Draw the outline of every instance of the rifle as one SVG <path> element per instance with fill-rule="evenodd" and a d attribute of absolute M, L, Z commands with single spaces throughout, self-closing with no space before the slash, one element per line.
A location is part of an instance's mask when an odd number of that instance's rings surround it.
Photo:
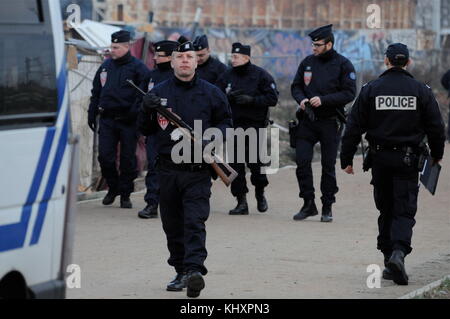
<path fill-rule="evenodd" d="M 210 164 L 216 173 L 224 183 L 228 187 L 237 176 L 237 173 L 230 165 L 225 162 L 216 154 L 212 154 L 212 157 L 208 154 L 205 159 L 212 163 Z M 174 125 L 179 128 L 184 135 L 189 138 L 195 143 L 202 143 L 199 141 L 194 137 L 194 130 L 186 123 L 176 114 L 163 106 L 160 106 L 155 108 L 156 111 Z M 141 93 L 145 96 L 147 94 L 137 86 L 136 86 L 133 81 L 128 79 L 126 81 Z"/>

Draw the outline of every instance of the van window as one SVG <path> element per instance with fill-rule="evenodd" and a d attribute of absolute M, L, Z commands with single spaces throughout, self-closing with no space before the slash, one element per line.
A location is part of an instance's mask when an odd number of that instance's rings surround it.
<path fill-rule="evenodd" d="M 25 28 L 34 29 L 34 32 L 18 32 L 0 27 L 0 69 L 0 130 L 18 128 L 53 125 L 56 119 L 57 111 L 57 95 L 55 63 L 53 39 L 50 33 L 44 32 L 36 32 L 36 26 L 29 26 Z"/>
<path fill-rule="evenodd" d="M 39 23 L 43 21 L 41 0 L 1 0 L 0 7 L 0 23 L 14 23 L 31 24 L 35 24 Z"/>

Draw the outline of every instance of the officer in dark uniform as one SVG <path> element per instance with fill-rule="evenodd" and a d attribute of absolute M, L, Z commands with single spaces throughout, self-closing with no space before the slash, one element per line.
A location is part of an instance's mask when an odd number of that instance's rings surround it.
<path fill-rule="evenodd" d="M 177 164 L 172 159 L 171 154 L 172 148 L 176 143 L 173 139 L 174 126 L 152 109 L 157 106 L 163 105 L 178 115 L 189 126 L 194 127 L 194 120 L 201 120 L 203 131 L 211 127 L 220 128 L 224 137 L 226 128 L 232 127 L 231 112 L 226 97 L 218 88 L 196 76 L 197 59 L 192 42 L 187 42 L 180 45 L 173 54 L 171 61 L 175 76 L 155 86 L 151 92 L 144 97 L 143 109 L 139 117 L 139 128 L 144 135 L 155 134 L 156 138 L 157 151 L 159 155 L 157 167 L 160 178 L 160 209 L 163 228 L 166 234 L 170 256 L 167 262 L 176 269 L 177 277 L 166 286 L 168 291 L 179 291 L 187 287 L 187 297 L 197 297 L 205 286 L 203 277 L 207 272 L 204 262 L 207 256 L 205 245 L 206 235 L 205 224 L 210 212 L 209 200 L 211 192 L 211 180 L 210 165 L 204 163 L 184 162 Z"/>
<path fill-rule="evenodd" d="M 443 76 L 441 79 L 441 83 L 443 86 L 448 92 L 448 96 L 450 99 L 450 70 L 448 70 Z M 449 107 L 448 119 L 447 132 L 447 139 L 449 143 L 450 141 L 450 104 Z"/>
<path fill-rule="evenodd" d="M 193 43 L 195 48 L 198 59 L 198 65 L 196 73 L 200 78 L 205 80 L 212 84 L 216 84 L 219 77 L 227 70 L 227 66 L 221 62 L 217 59 L 211 56 L 211 52 L 209 46 L 208 40 L 206 35 L 202 35 L 195 38 Z"/>
<path fill-rule="evenodd" d="M 278 92 L 273 78 L 267 71 L 251 63 L 250 59 L 251 53 L 251 47 L 238 42 L 232 44 L 232 55 L 231 62 L 233 67 L 224 73 L 217 82 L 217 86 L 227 94 L 232 110 L 234 128 L 241 128 L 245 130 L 249 128 L 253 128 L 257 130 L 257 145 L 260 145 L 260 140 L 264 137 L 259 135 L 259 128 L 264 128 L 268 126 L 269 122 L 269 107 L 276 106 L 278 99 Z M 231 185 L 231 194 L 237 198 L 237 206 L 228 213 L 231 215 L 246 215 L 249 213 L 246 197 L 248 190 L 246 183 L 245 170 L 245 165 L 247 164 L 251 172 L 251 182 L 255 187 L 255 192 L 258 211 L 263 212 L 267 211 L 268 205 L 264 193 L 264 189 L 268 184 L 267 174 L 261 173 L 262 164 L 259 159 L 259 149 L 256 163 L 250 163 L 249 145 L 250 141 L 246 138 L 245 147 L 246 163 L 236 163 L 236 158 L 233 168 L 237 171 L 238 175 Z M 235 157 L 238 151 L 235 147 Z"/>
<path fill-rule="evenodd" d="M 321 180 L 322 204 L 322 222 L 332 222 L 332 205 L 335 201 L 335 195 L 338 191 L 335 172 L 335 166 L 341 130 L 338 120 L 339 113 L 343 117 L 345 105 L 353 100 L 356 94 L 355 71 L 351 62 L 333 49 L 334 41 L 331 24 L 319 28 L 310 33 L 314 54 L 307 57 L 301 62 L 291 87 L 291 94 L 299 105 L 297 112 L 299 123 L 296 135 L 296 156 L 297 168 L 296 173 L 300 191 L 299 196 L 304 199 L 304 204 L 299 213 L 294 216 L 294 220 L 301 220 L 318 214 L 314 199 L 315 194 L 311 164 L 314 145 L 320 141 L 322 172 Z M 305 107 L 313 111 L 314 117 L 306 116 Z"/>
<path fill-rule="evenodd" d="M 145 181 L 147 190 L 144 198 L 147 204 L 145 208 L 138 213 L 138 216 L 145 219 L 157 217 L 157 212 L 159 200 L 159 179 L 157 175 L 155 164 L 157 155 L 156 150 L 156 139 L 155 135 L 149 135 L 146 139 L 146 145 L 148 169 Z M 173 77 L 173 70 L 171 66 L 171 56 L 173 51 L 178 47 L 179 43 L 175 41 L 164 40 L 154 44 L 155 53 L 154 60 L 155 58 L 156 67 L 150 71 L 148 88 L 148 92 L 156 85 L 172 77 Z"/>
<path fill-rule="evenodd" d="M 380 213 L 378 221 L 379 231 L 377 248 L 382 251 L 386 268 L 383 272 L 383 278 L 392 280 L 396 283 L 402 285 L 408 284 L 408 277 L 405 270 L 404 257 L 411 252 L 411 240 L 417 207 L 419 159 L 422 141 L 426 135 L 431 151 L 431 156 L 436 164 L 443 158 L 445 136 L 444 125 L 438 104 L 430 88 L 414 79 L 412 75 L 405 70 L 409 62 L 409 50 L 404 44 L 396 43 L 389 46 L 386 53 L 385 63 L 388 69 L 377 79 L 364 85 L 352 108 L 342 142 L 341 159 L 341 167 L 349 174 L 353 174 L 353 158 L 362 134 L 367 133 L 365 137 L 369 144 L 370 154 L 366 161 L 366 169 L 371 166 L 372 170 L 372 179 L 371 183 L 374 187 L 374 197 L 376 206 Z"/>
<path fill-rule="evenodd" d="M 121 195 L 120 202 L 121 208 L 133 208 L 129 197 L 134 188 L 134 180 L 137 176 L 136 159 L 135 155 L 138 136 L 136 121 L 140 103 L 142 99 L 133 87 L 126 82 L 127 78 L 139 85 L 148 82 L 148 68 L 139 60 L 132 56 L 129 50 L 130 46 L 130 33 L 126 31 L 119 31 L 112 34 L 111 59 L 107 59 L 99 68 L 94 79 L 91 100 L 88 111 L 88 125 L 94 132 L 96 128 L 96 117 L 100 114 L 99 127 L 99 161 L 102 174 L 108 184 L 109 190 L 103 201 L 103 205 L 111 205 L 114 201 L 116 196 Z M 120 141 L 120 174 L 116 168 L 116 162 L 117 146 Z"/>

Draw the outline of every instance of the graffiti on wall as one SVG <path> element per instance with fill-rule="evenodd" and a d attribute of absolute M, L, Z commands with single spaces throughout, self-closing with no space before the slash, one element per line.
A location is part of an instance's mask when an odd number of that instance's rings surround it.
<path fill-rule="evenodd" d="M 303 30 L 299 31 L 291 30 L 247 29 L 212 29 L 198 30 L 197 34 L 207 33 L 210 46 L 214 54 L 223 57 L 230 52 L 232 43 L 238 41 L 252 46 L 252 55 L 263 67 L 267 67 L 276 78 L 282 77 L 293 78 L 301 60 L 312 53 L 311 40 L 307 35 L 311 30 Z M 413 54 L 421 54 L 417 49 L 416 30 L 391 30 L 387 32 L 375 30 L 335 30 L 335 49 L 353 62 L 357 71 L 379 73 L 387 46 L 391 43 L 400 42 L 407 44 Z M 176 40 L 179 35 L 190 36 L 190 29 L 162 28 L 158 30 L 162 37 Z"/>

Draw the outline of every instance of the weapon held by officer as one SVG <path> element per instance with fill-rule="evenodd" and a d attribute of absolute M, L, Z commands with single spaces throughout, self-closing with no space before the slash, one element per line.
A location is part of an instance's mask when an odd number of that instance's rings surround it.
<path fill-rule="evenodd" d="M 232 181 L 237 177 L 237 172 L 227 163 L 221 158 L 217 155 L 213 153 L 212 158 L 208 155 L 205 154 L 205 159 L 212 163 L 210 164 L 216 173 L 224 183 L 227 186 L 231 185 Z M 180 128 L 181 132 L 195 143 L 202 143 L 194 137 L 194 130 L 177 115 L 173 112 L 162 106 L 160 106 L 155 108 L 155 111 L 159 113 L 163 116 L 174 125 Z M 126 81 L 142 94 L 145 96 L 147 94 L 139 88 L 132 80 L 128 79 Z"/>

